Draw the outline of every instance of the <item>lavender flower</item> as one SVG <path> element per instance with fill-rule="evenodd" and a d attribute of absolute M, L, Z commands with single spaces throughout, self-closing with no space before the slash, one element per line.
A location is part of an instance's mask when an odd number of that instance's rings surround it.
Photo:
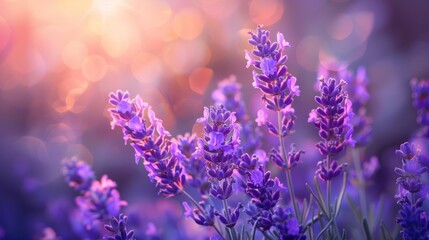
<path fill-rule="evenodd" d="M 107 224 L 104 226 L 106 230 L 114 234 L 114 236 L 109 236 L 104 238 L 104 239 L 113 240 L 130 240 L 134 239 L 134 231 L 132 230 L 128 231 L 126 227 L 126 225 L 128 218 L 126 215 L 120 214 L 118 218 L 114 217 L 112 219 L 109 224 Z"/>
<path fill-rule="evenodd" d="M 244 55 L 248 62 L 246 68 L 252 65 L 257 70 L 253 72 L 254 81 L 253 86 L 259 89 L 264 93 L 262 98 L 265 103 L 267 108 L 275 111 L 279 111 L 292 103 L 294 96 L 299 96 L 300 93 L 299 88 L 296 84 L 296 78 L 287 72 L 287 67 L 283 64 L 287 61 L 287 56 L 282 54 L 286 48 L 290 46 L 284 39 L 283 34 L 279 33 L 277 35 L 277 41 L 272 43 L 269 39 L 270 32 L 261 28 L 263 26 L 258 26 L 256 33 L 250 32 L 251 38 L 248 42 L 255 47 L 254 48 L 251 53 L 246 50 Z"/>
<path fill-rule="evenodd" d="M 422 125 L 422 129 L 417 134 L 425 138 L 428 138 L 429 134 L 429 80 L 423 80 L 412 79 L 410 83 L 412 90 L 412 102 L 417 111 L 417 122 Z"/>
<path fill-rule="evenodd" d="M 214 226 L 215 209 L 214 209 L 213 205 L 208 205 L 203 202 L 200 202 L 199 205 L 200 207 L 195 209 L 191 209 L 187 202 L 183 202 L 183 204 L 185 211 L 185 216 L 194 220 L 196 224 L 204 226 Z"/>
<path fill-rule="evenodd" d="M 76 198 L 76 202 L 78 206 L 83 212 L 83 213 L 87 218 L 89 222 L 96 220 L 107 219 L 110 217 L 118 215 L 121 207 L 127 204 L 126 202 L 121 200 L 119 192 L 116 189 L 116 183 L 105 175 L 98 181 L 94 181 L 91 186 L 89 190 L 82 195 Z"/>
<path fill-rule="evenodd" d="M 62 170 L 65 180 L 69 185 L 71 187 L 77 191 L 81 193 L 88 191 L 91 186 L 92 182 L 94 181 L 95 177 L 94 173 L 89 165 L 83 161 L 78 159 L 77 157 L 72 157 L 71 159 L 67 159 L 63 160 L 62 164 L 63 166 Z"/>
<path fill-rule="evenodd" d="M 239 142 L 238 134 L 239 126 L 235 123 L 236 119 L 234 113 L 229 112 L 221 105 L 219 106 L 213 106 L 204 109 L 204 116 L 197 121 L 204 124 L 204 131 L 203 138 L 199 140 L 199 147 L 204 150 L 204 157 L 206 161 L 206 169 L 208 177 L 212 178 L 218 181 L 225 180 L 222 186 L 218 183 L 212 183 L 211 193 L 219 193 L 213 196 L 216 197 L 227 197 L 225 194 L 217 195 L 222 192 L 228 195 L 229 190 L 233 182 L 231 179 L 237 156 L 237 152 L 236 152 Z M 228 185 L 224 187 L 226 183 Z"/>
<path fill-rule="evenodd" d="M 325 181 L 330 180 L 341 173 L 344 166 L 344 164 L 338 165 L 335 159 L 329 159 L 343 151 L 347 145 L 354 145 L 354 140 L 351 138 L 353 130 L 349 122 L 350 117 L 352 116 L 351 103 L 348 99 L 343 87 L 346 83 L 343 81 L 337 84 L 336 80 L 331 78 L 326 81 L 321 77 L 320 88 L 321 96 L 316 96 L 315 100 L 321 106 L 312 110 L 309 116 L 308 122 L 313 122 L 318 129 L 319 127 L 319 136 L 323 139 L 316 146 L 321 154 L 327 157 L 326 159 L 318 163 L 319 168 L 316 172 L 320 179 Z"/>
<path fill-rule="evenodd" d="M 240 202 L 236 205 L 238 206 L 233 209 L 229 207 L 226 209 L 224 209 L 222 213 L 216 211 L 215 214 L 219 218 L 220 222 L 226 226 L 228 228 L 234 228 L 234 227 L 236 224 L 240 214 L 240 210 L 244 207 L 243 206 Z"/>
<path fill-rule="evenodd" d="M 112 117 L 112 127 L 117 126 L 121 127 L 124 135 L 124 140 L 131 143 L 135 151 L 136 164 L 142 157 L 145 168 L 148 172 L 149 177 L 152 182 L 156 182 L 156 186 L 160 188 L 159 193 L 167 197 L 173 196 L 181 192 L 186 182 L 186 177 L 183 172 L 183 168 L 178 161 L 177 157 L 171 153 L 172 144 L 169 139 L 170 135 L 168 131 L 166 131 L 162 125 L 162 121 L 156 117 L 150 106 L 146 103 L 138 96 L 134 99 L 130 100 L 128 92 L 117 91 L 117 93 L 110 93 L 110 102 L 114 107 L 109 110 Z"/>
<path fill-rule="evenodd" d="M 399 185 L 398 203 L 403 208 L 399 211 L 399 215 L 397 222 L 401 225 L 402 229 L 401 232 L 403 239 L 429 239 L 429 219 L 422 207 L 425 197 L 421 191 L 423 186 L 422 175 L 427 172 L 427 168 L 422 166 L 419 161 L 419 153 L 413 144 L 407 142 L 400 145 L 400 150 L 395 151 L 402 159 L 402 168 L 395 168 L 395 171 L 399 176 L 397 180 L 398 187 Z"/>
<path fill-rule="evenodd" d="M 260 129 L 254 127 L 252 122 L 249 119 L 245 106 L 245 104 L 241 96 L 241 84 L 237 83 L 236 78 L 233 74 L 229 77 L 219 82 L 217 89 L 213 92 L 212 97 L 216 105 L 223 105 L 227 111 L 235 112 L 238 124 L 239 122 L 241 127 L 240 132 L 240 139 L 242 140 L 242 144 L 243 152 L 253 153 L 260 147 L 261 143 L 260 138 L 261 134 L 258 130 Z"/>
<path fill-rule="evenodd" d="M 188 182 L 190 186 L 200 189 L 200 193 L 205 193 L 207 190 L 209 184 L 207 180 L 205 168 L 205 161 L 203 153 L 200 149 L 197 148 L 197 138 L 195 134 L 186 133 L 185 135 L 178 135 L 176 139 L 172 140 L 177 143 L 172 145 L 172 152 L 178 159 L 181 165 L 184 167 Z"/>
<path fill-rule="evenodd" d="M 279 239 L 286 240 L 303 240 L 307 239 L 303 232 L 303 227 L 299 224 L 298 220 L 294 217 L 291 209 L 286 209 L 286 210 L 281 207 L 278 207 L 274 212 L 272 219 L 274 225 L 278 230 L 280 235 Z"/>

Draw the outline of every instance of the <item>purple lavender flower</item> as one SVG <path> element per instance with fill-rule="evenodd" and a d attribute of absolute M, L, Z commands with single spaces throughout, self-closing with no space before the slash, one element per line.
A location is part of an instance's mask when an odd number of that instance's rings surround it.
<path fill-rule="evenodd" d="M 246 114 L 245 105 L 241 97 L 241 84 L 237 83 L 236 78 L 233 74 L 231 76 L 219 82 L 216 90 L 212 94 L 212 98 L 215 102 L 216 105 L 222 105 L 228 110 L 234 112 L 238 121 L 243 121 Z"/>
<path fill-rule="evenodd" d="M 132 230 L 128 231 L 126 227 L 126 225 L 128 218 L 126 215 L 120 214 L 118 218 L 114 217 L 112 219 L 109 224 L 107 224 L 104 226 L 106 230 L 114 234 L 114 236 L 103 237 L 105 238 L 103 239 L 114 240 L 130 240 L 134 239 L 134 231 Z"/>
<path fill-rule="evenodd" d="M 417 122 L 422 125 L 422 128 L 418 134 L 425 138 L 429 137 L 429 80 L 423 80 L 412 79 L 410 83 L 412 90 L 412 102 L 417 111 Z"/>
<path fill-rule="evenodd" d="M 204 226 L 214 226 L 215 216 L 215 210 L 213 206 L 213 205 L 202 202 L 199 203 L 200 207 L 201 208 L 191 209 L 187 202 L 183 202 L 183 205 L 185 209 L 185 216 L 194 220 L 196 224 Z"/>
<path fill-rule="evenodd" d="M 237 157 L 237 149 L 239 142 L 238 134 L 239 129 L 234 113 L 229 112 L 221 105 L 219 106 L 213 106 L 204 109 L 204 116 L 197 121 L 204 124 L 204 131 L 203 138 L 198 141 L 199 146 L 204 152 L 204 157 L 206 161 L 206 169 L 208 177 L 219 180 L 218 181 L 231 178 Z M 219 190 L 217 185 L 212 184 L 212 188 L 216 188 L 216 191 Z M 229 185 L 234 181 L 227 181 Z"/>
<path fill-rule="evenodd" d="M 119 192 L 116 189 L 116 183 L 105 175 L 98 181 L 94 181 L 91 186 L 89 190 L 84 193 L 83 195 L 76 198 L 76 202 L 78 206 L 83 212 L 89 222 L 96 220 L 107 219 L 110 217 L 118 215 L 121 207 L 127 204 L 126 202 L 121 200 Z"/>
<path fill-rule="evenodd" d="M 256 69 L 253 73 L 254 81 L 253 86 L 261 90 L 263 94 L 262 98 L 265 103 L 267 108 L 275 111 L 279 111 L 292 103 L 294 96 L 299 96 L 300 93 L 299 88 L 296 84 L 296 78 L 287 72 L 287 68 L 285 64 L 287 56 L 282 54 L 287 46 L 289 48 L 289 44 L 284 40 L 283 34 L 279 33 L 277 35 L 277 41 L 272 43 L 269 39 L 270 32 L 262 28 L 262 26 L 257 26 L 257 33 L 250 32 L 251 38 L 248 42 L 255 47 L 254 48 L 251 53 L 246 50 L 244 55 L 248 62 L 246 67 L 252 66 Z"/>
<path fill-rule="evenodd" d="M 136 163 L 138 164 L 140 159 L 143 159 L 143 163 L 151 181 L 156 182 L 156 186 L 160 188 L 159 193 L 167 197 L 173 196 L 181 192 L 186 182 L 186 177 L 183 172 L 183 168 L 176 157 L 171 152 L 172 145 L 169 132 L 165 130 L 160 119 L 156 118 L 155 114 L 147 103 L 143 102 L 139 96 L 132 100 L 130 100 L 128 92 L 117 91 L 119 92 L 110 94 L 110 102 L 114 107 L 109 110 L 112 117 L 112 127 L 117 126 L 121 127 L 124 135 L 124 140 L 131 143 L 135 151 Z"/>
<path fill-rule="evenodd" d="M 200 193 L 204 193 L 208 190 L 209 184 L 207 180 L 206 173 L 205 164 L 206 162 L 204 158 L 203 152 L 197 148 L 197 138 L 195 134 L 186 133 L 185 135 L 178 135 L 177 138 L 173 140 L 176 144 L 172 144 L 172 152 L 178 159 L 181 165 L 184 167 L 188 182 L 190 186 L 200 189 Z M 177 146 L 177 148 L 174 147 Z"/>
<path fill-rule="evenodd" d="M 412 194 L 415 193 L 419 193 L 422 188 L 423 182 L 422 184 L 421 175 L 426 172 L 427 172 L 427 168 L 422 166 L 419 161 L 419 156 L 417 150 L 413 144 L 407 142 L 400 145 L 400 150 L 396 151 L 397 155 L 401 157 L 403 164 L 402 168 L 395 168 L 395 172 L 399 175 L 397 182 L 398 185 Z"/>
<path fill-rule="evenodd" d="M 273 224 L 277 229 L 278 230 L 280 235 L 279 239 L 290 240 L 304 240 L 307 238 L 306 237 L 303 232 L 303 228 L 295 217 L 293 217 L 293 213 L 291 209 L 283 209 L 282 207 L 278 207 L 274 212 L 273 216 L 272 217 Z"/>
<path fill-rule="evenodd" d="M 92 182 L 94 181 L 95 177 L 94 173 L 89 165 L 83 161 L 79 160 L 77 157 L 73 157 L 70 159 L 66 159 L 62 161 L 63 166 L 62 171 L 66 181 L 69 185 L 71 187 L 77 191 L 81 193 L 88 191 L 91 186 Z"/>
<path fill-rule="evenodd" d="M 321 154 L 327 157 L 327 158 L 318 163 L 319 168 L 316 173 L 318 174 L 319 178 L 325 181 L 330 180 L 334 177 L 339 175 L 342 171 L 344 164 L 338 165 L 335 159 L 330 159 L 344 150 L 347 145 L 354 145 L 354 141 L 351 137 L 354 129 L 350 125 L 349 120 L 352 115 L 351 103 L 348 99 L 343 87 L 346 83 L 342 80 L 338 85 L 336 80 L 331 78 L 326 81 L 321 77 L 320 88 L 321 96 L 316 96 L 315 98 L 316 102 L 320 105 L 317 109 L 313 109 L 310 114 L 308 121 L 314 123 L 317 128 L 319 128 L 319 136 L 323 139 L 316 146 Z"/>
<path fill-rule="evenodd" d="M 401 232 L 403 239 L 429 239 L 429 219 L 422 207 L 425 197 L 421 191 L 424 184 L 421 179 L 423 174 L 427 172 L 427 168 L 422 166 L 419 161 L 419 153 L 413 144 L 407 142 L 400 145 L 400 150 L 395 151 L 402 159 L 402 168 L 395 168 L 395 171 L 399 176 L 397 180 L 398 187 L 399 185 L 398 203 L 403 208 L 399 211 L 399 215 L 397 222 L 401 225 L 402 229 Z"/>
<path fill-rule="evenodd" d="M 217 211 L 216 210 L 215 215 L 219 217 L 220 222 L 226 226 L 228 228 L 234 228 L 234 227 L 236 224 L 240 214 L 240 211 L 243 207 L 244 206 L 240 203 L 238 203 L 236 208 L 233 209 L 229 207 L 226 209 L 221 213 Z M 228 212 L 228 213 L 226 212 L 227 210 Z"/>

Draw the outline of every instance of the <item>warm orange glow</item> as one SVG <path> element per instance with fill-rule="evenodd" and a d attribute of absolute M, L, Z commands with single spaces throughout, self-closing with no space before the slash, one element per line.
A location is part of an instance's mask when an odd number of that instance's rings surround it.
<path fill-rule="evenodd" d="M 9 41 L 10 37 L 10 28 L 5 20 L 0 16 L 0 53 L 3 51 Z"/>
<path fill-rule="evenodd" d="M 174 21 L 174 28 L 175 32 L 179 37 L 184 39 L 189 40 L 193 39 L 197 37 L 201 34 L 204 27 L 204 21 L 200 13 L 194 9 L 186 9 L 181 11 L 175 16 Z"/>
<path fill-rule="evenodd" d="M 213 76 L 213 70 L 209 68 L 197 68 L 190 74 L 189 79 L 189 85 L 191 89 L 192 90 L 197 93 L 201 95 L 203 95 L 205 92 Z"/>
<path fill-rule="evenodd" d="M 131 70 L 134 77 L 144 84 L 148 84 L 153 86 L 157 84 L 160 79 L 162 72 L 163 67 L 160 59 L 156 55 L 144 52 L 141 52 L 134 58 L 131 64 Z"/>
<path fill-rule="evenodd" d="M 303 39 L 297 46 L 296 53 L 296 58 L 299 64 L 305 69 L 310 71 L 314 71 L 316 70 L 319 63 L 319 55 L 318 57 L 319 49 L 321 44 L 320 41 L 321 41 L 319 37 L 313 36 L 308 36 Z"/>
<path fill-rule="evenodd" d="M 329 28 L 329 32 L 332 38 L 336 39 L 337 40 L 342 40 L 350 36 L 353 30 L 353 22 L 350 16 L 346 15 L 342 15 L 336 19 L 331 25 Z"/>
<path fill-rule="evenodd" d="M 277 22 L 282 18 L 284 11 L 284 7 L 282 1 L 278 0 L 252 0 L 252 1 L 249 6 L 249 13 L 254 23 L 266 25 L 266 26 L 271 25 Z"/>
<path fill-rule="evenodd" d="M 79 70 L 81 67 L 82 63 L 87 56 L 88 54 L 88 50 L 86 46 L 83 42 L 79 41 L 70 41 L 65 47 L 62 52 L 62 59 L 65 65 L 70 68 L 74 70 Z"/>
<path fill-rule="evenodd" d="M 82 64 L 82 73 L 85 77 L 88 80 L 94 82 L 94 81 L 98 81 L 103 78 L 106 73 L 107 69 L 107 65 L 105 60 L 103 57 L 96 55 L 91 55 L 86 58 Z"/>

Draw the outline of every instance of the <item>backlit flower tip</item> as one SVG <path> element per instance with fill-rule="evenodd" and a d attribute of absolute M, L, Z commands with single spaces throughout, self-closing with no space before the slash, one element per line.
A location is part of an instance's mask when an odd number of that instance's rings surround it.
<path fill-rule="evenodd" d="M 66 182 L 74 189 L 79 192 L 84 192 L 88 190 L 91 186 L 92 182 L 96 179 L 93 171 L 89 165 L 83 161 L 80 160 L 76 157 L 72 157 L 71 159 L 67 159 L 63 160 L 62 165 L 62 171 Z"/>
<path fill-rule="evenodd" d="M 399 212 L 399 216 L 396 222 L 402 227 L 401 234 L 403 239 L 425 239 L 425 240 L 429 239 L 429 220 L 427 215 L 423 208 L 422 209 L 423 199 L 419 198 L 414 204 L 407 198 L 402 198 L 398 203 L 403 207 Z"/>
<path fill-rule="evenodd" d="M 411 81 L 412 95 L 413 105 L 417 110 L 417 122 L 422 125 L 425 126 L 429 125 L 429 80 L 422 80 L 412 79 Z"/>
<path fill-rule="evenodd" d="M 217 210 L 215 213 L 216 217 L 217 215 L 219 219 L 222 224 L 223 224 L 228 228 L 234 228 L 235 224 L 236 224 L 240 214 L 240 211 L 243 207 L 244 206 L 240 203 L 238 203 L 236 208 L 235 209 L 231 209 L 229 206 L 227 210 L 223 210 L 220 214 Z M 228 214 L 226 214 L 226 211 L 228 211 Z M 229 218 L 227 217 L 229 214 Z"/>
<path fill-rule="evenodd" d="M 111 236 L 104 237 L 104 239 L 113 240 L 130 240 L 134 239 L 134 230 L 127 231 L 126 224 L 128 220 L 128 218 L 125 214 L 120 214 L 118 218 L 114 217 L 112 219 L 109 224 L 107 224 L 103 227 L 109 232 L 114 234 L 115 235 Z"/>
<path fill-rule="evenodd" d="M 194 220 L 196 224 L 204 226 L 213 226 L 214 224 L 215 210 L 213 206 L 214 205 L 208 204 L 208 205 L 202 202 L 199 203 L 202 210 L 203 208 L 204 212 L 201 212 L 199 208 L 191 209 L 187 202 L 182 202 L 183 206 L 185 210 L 185 217 L 190 218 Z"/>
<path fill-rule="evenodd" d="M 307 238 L 306 237 L 303 233 L 303 228 L 299 223 L 297 219 L 293 216 L 293 212 L 290 208 L 286 209 L 281 208 L 283 207 L 277 207 L 272 216 L 273 225 L 278 229 L 280 235 L 280 239 L 285 239 L 304 240 Z"/>
<path fill-rule="evenodd" d="M 256 122 L 258 126 L 262 126 L 266 124 L 268 119 L 268 115 L 267 114 L 264 110 L 260 109 L 259 109 L 257 113 L 257 118 L 255 119 L 255 123 Z"/>
<path fill-rule="evenodd" d="M 325 160 L 321 161 L 318 162 L 318 168 L 316 172 L 316 175 L 323 181 L 329 181 L 338 176 L 342 173 L 347 164 L 345 163 L 338 165 L 337 161 L 332 159 L 328 168 L 326 166 L 326 158 Z"/>
<path fill-rule="evenodd" d="M 296 85 L 296 83 L 297 79 L 295 77 L 291 77 L 287 83 L 287 86 L 291 94 L 295 96 L 300 96 L 300 90 L 298 85 Z"/>
<path fill-rule="evenodd" d="M 419 152 L 419 151 L 413 143 L 406 142 L 400 145 L 400 149 L 395 151 L 396 154 L 404 160 L 410 160 L 414 158 Z"/>
<path fill-rule="evenodd" d="M 278 32 L 277 35 L 277 43 L 279 44 L 279 48 L 282 52 L 285 48 L 289 48 L 290 46 L 289 42 L 285 41 L 284 35 L 282 33 Z"/>
<path fill-rule="evenodd" d="M 84 211 L 85 215 L 92 219 L 106 219 L 110 217 L 118 215 L 121 207 L 128 204 L 126 202 L 121 200 L 119 192 L 116 189 L 116 183 L 107 177 L 105 174 L 99 181 L 95 180 L 92 184 L 90 189 L 81 196 L 76 197 L 76 202 L 80 209 Z"/>
<path fill-rule="evenodd" d="M 355 76 L 352 76 L 346 79 L 348 86 L 347 88 L 350 98 L 352 101 L 355 109 L 359 109 L 365 106 L 368 101 L 369 101 L 370 97 L 370 96 L 367 89 L 367 85 L 369 81 L 366 73 L 366 69 L 363 67 L 359 67 L 357 71 Z"/>

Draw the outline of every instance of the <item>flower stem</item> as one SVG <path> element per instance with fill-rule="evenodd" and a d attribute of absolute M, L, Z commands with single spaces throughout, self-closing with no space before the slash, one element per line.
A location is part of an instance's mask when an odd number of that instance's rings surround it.
<path fill-rule="evenodd" d="M 287 166 L 286 170 L 285 171 L 287 180 L 287 184 L 291 197 L 291 199 L 293 206 L 295 214 L 300 224 L 302 224 L 303 219 L 301 219 L 301 215 L 297 204 L 291 175 L 291 166 Z M 280 148 L 283 160 L 287 163 L 287 158 L 285 150 L 285 146 L 284 139 L 282 135 L 282 129 L 281 131 L 282 125 L 282 119 L 281 112 L 279 111 L 277 112 L 278 128 L 279 133 L 278 136 L 280 144 Z"/>
<path fill-rule="evenodd" d="M 352 152 L 353 154 L 353 160 L 357 178 L 358 182 L 358 186 L 361 209 L 362 209 L 362 217 L 367 217 L 367 209 L 365 185 L 365 178 L 364 178 L 362 169 L 361 164 L 359 150 L 358 148 L 354 148 Z"/>
<path fill-rule="evenodd" d="M 197 202 L 191 195 L 184 190 L 181 191 L 184 193 L 184 194 L 202 213 L 206 214 L 206 212 Z M 216 225 L 211 226 L 213 227 L 222 239 L 225 239 L 218 228 L 217 227 Z"/>
<path fill-rule="evenodd" d="M 227 220 L 229 221 L 227 222 L 231 222 L 231 217 L 229 213 L 228 208 L 227 200 L 225 199 L 224 198 L 223 203 L 224 207 Z M 237 238 L 236 232 L 234 227 L 233 226 L 232 228 L 226 227 L 228 232 L 230 235 L 231 239 L 236 240 L 234 239 L 238 239 Z"/>

